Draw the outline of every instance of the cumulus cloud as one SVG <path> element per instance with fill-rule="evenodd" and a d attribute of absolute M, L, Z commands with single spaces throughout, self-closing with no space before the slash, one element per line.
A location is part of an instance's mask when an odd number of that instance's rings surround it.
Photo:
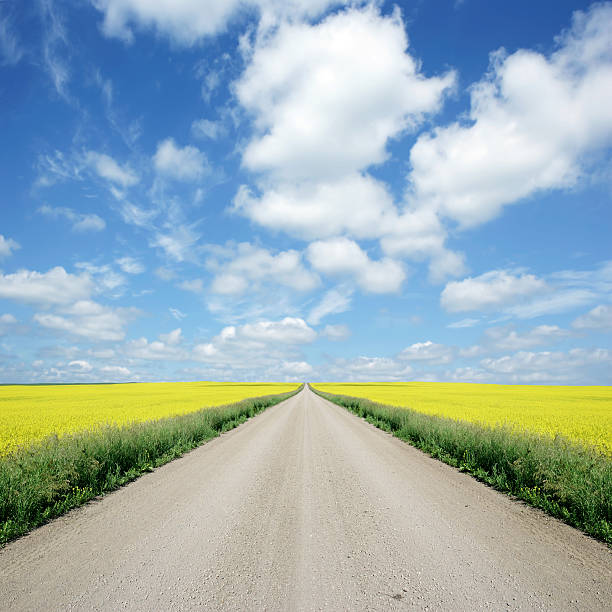
<path fill-rule="evenodd" d="M 68 368 L 76 372 L 85 373 L 93 371 L 93 366 L 89 362 L 85 360 L 74 360 L 68 363 Z"/>
<path fill-rule="evenodd" d="M 89 262 L 78 262 L 74 265 L 79 269 L 86 271 L 94 281 L 96 286 L 96 291 L 101 292 L 108 291 L 115 292 L 115 296 L 121 293 L 121 289 L 127 282 L 125 277 L 117 272 L 109 264 L 99 265 Z"/>
<path fill-rule="evenodd" d="M 181 343 L 183 338 L 182 335 L 182 331 L 180 327 L 166 334 L 160 334 L 159 339 L 168 345 L 173 346 L 177 345 Z"/>
<path fill-rule="evenodd" d="M 572 323 L 572 327 L 578 330 L 591 330 L 612 331 L 612 305 L 600 304 L 586 313 L 576 318 Z"/>
<path fill-rule="evenodd" d="M 293 362 L 283 361 L 280 366 L 279 371 L 286 375 L 296 377 L 307 376 L 313 372 L 313 367 L 308 363 L 304 361 L 291 361 Z"/>
<path fill-rule="evenodd" d="M 507 350 L 511 351 L 522 350 L 542 345 L 552 344 L 568 336 L 569 332 L 560 328 L 555 325 L 541 325 L 522 333 L 516 331 L 510 326 L 496 327 L 490 328 L 485 331 L 485 338 L 488 345 L 498 350 Z"/>
<path fill-rule="evenodd" d="M 426 78 L 419 71 L 419 63 L 406 52 L 408 44 L 399 11 L 385 18 L 373 5 L 360 10 L 350 10 L 334 14 L 315 26 L 297 22 L 282 24 L 274 35 L 255 48 L 251 61 L 236 87 L 236 92 L 241 105 L 254 115 L 259 134 L 248 144 L 243 157 L 243 164 L 251 170 L 270 172 L 277 177 L 294 180 L 335 178 L 380 163 L 388 157 L 385 149 L 388 139 L 419 123 L 424 114 L 438 109 L 444 92 L 454 83 L 454 75 Z"/>
<path fill-rule="evenodd" d="M 89 298 L 94 288 L 91 278 L 87 275 L 74 275 L 66 272 L 64 268 L 58 266 L 44 273 L 26 270 L 20 270 L 16 273 L 4 275 L 0 271 L 0 297 L 31 304 L 36 304 L 44 306 L 69 304 L 77 300 Z"/>
<path fill-rule="evenodd" d="M 575 12 L 572 27 L 557 39 L 559 49 L 549 57 L 533 51 L 520 50 L 508 56 L 502 49 L 492 55 L 489 74 L 472 87 L 469 122 L 452 124 L 419 137 L 410 154 L 412 170 L 409 179 L 414 200 L 467 227 L 481 224 L 498 215 L 504 206 L 543 190 L 567 188 L 575 184 L 582 173 L 585 156 L 610 142 L 612 134 L 612 93 L 608 85 L 612 78 L 612 47 L 608 33 L 612 27 L 612 4 L 596 4 L 588 12 Z"/>
<path fill-rule="evenodd" d="M 192 356 L 194 360 L 218 364 L 229 364 L 240 369 L 253 367 L 253 360 L 257 360 L 259 367 L 278 366 L 278 360 L 287 358 L 296 355 L 296 349 L 301 345 L 313 342 L 318 334 L 301 318 L 287 317 L 278 321 L 261 321 L 240 326 L 229 326 L 222 329 L 220 333 L 209 342 L 196 345 L 193 349 Z"/>
<path fill-rule="evenodd" d="M 437 364 L 449 363 L 453 357 L 453 351 L 450 347 L 430 341 L 426 341 L 412 344 L 401 351 L 397 356 L 398 360 L 409 361 L 424 361 Z"/>
<path fill-rule="evenodd" d="M 244 214 L 260 225 L 272 229 L 281 230 L 303 239 L 332 237 L 345 232 L 357 238 L 377 238 L 388 228 L 390 232 L 396 219 L 392 199 L 385 186 L 370 176 L 355 173 L 330 180 L 295 183 L 284 182 L 267 185 L 262 194 L 258 197 L 246 185 L 240 188 L 234 200 L 233 209 Z"/>
<path fill-rule="evenodd" d="M 435 213 L 398 211 L 385 184 L 366 173 L 369 167 L 386 162 L 388 141 L 418 127 L 427 115 L 438 111 L 446 93 L 455 86 L 454 72 L 427 78 L 421 71 L 419 62 L 407 51 L 408 42 L 399 11 L 384 17 L 375 5 L 334 13 L 316 25 L 294 22 L 282 24 L 273 34 L 257 41 L 249 56 L 250 62 L 236 86 L 238 101 L 254 117 L 255 133 L 243 152 L 243 165 L 257 175 L 255 188 L 242 185 L 233 202 L 234 209 L 262 226 L 283 231 L 306 240 L 333 238 L 342 235 L 356 239 L 383 239 L 384 253 L 432 258 L 431 277 L 437 280 L 464 272 L 462 256 L 444 251 L 444 231 Z M 397 264 L 387 260 L 385 276 L 401 277 Z"/>
<path fill-rule="evenodd" d="M 100 372 L 108 376 L 122 378 L 127 378 L 131 376 L 131 372 L 128 368 L 121 366 L 104 366 L 100 368 Z"/>
<path fill-rule="evenodd" d="M 531 274 L 522 273 L 518 274 L 503 270 L 494 270 L 475 277 L 469 277 L 461 281 L 454 281 L 447 284 L 441 295 L 441 304 L 446 311 L 453 312 L 499 309 L 517 302 L 524 298 L 544 291 L 548 288 L 544 281 Z"/>
<path fill-rule="evenodd" d="M 56 218 L 62 217 L 68 220 L 72 225 L 72 230 L 76 232 L 101 231 L 105 229 L 106 225 L 105 221 L 97 215 L 92 213 L 80 213 L 66 207 L 52 207 L 48 205 L 43 205 L 37 210 L 42 214 L 49 217 Z"/>
<path fill-rule="evenodd" d="M 411 366 L 405 363 L 400 363 L 396 359 L 385 357 L 375 357 L 361 356 L 353 359 L 337 359 L 326 367 L 326 379 L 331 380 L 340 380 L 348 382 L 392 381 L 411 380 L 413 375 L 413 370 Z"/>
<path fill-rule="evenodd" d="M 164 334 L 160 335 L 160 339 L 150 342 L 143 337 L 127 342 L 123 348 L 124 354 L 133 359 L 140 359 L 154 361 L 182 361 L 189 358 L 188 352 L 180 347 L 181 337 L 181 330 L 179 329 L 169 334 Z"/>
<path fill-rule="evenodd" d="M 510 382 L 539 383 L 560 383 L 599 384 L 607 378 L 612 364 L 612 356 L 609 350 L 600 348 L 592 349 L 575 348 L 565 352 L 538 352 L 520 351 L 512 355 L 507 355 L 496 359 L 490 358 L 481 360 L 480 365 L 487 371 Z"/>
<path fill-rule="evenodd" d="M 273 283 L 282 285 L 298 291 L 309 291 L 319 286 L 319 279 L 316 274 L 306 269 L 303 264 L 301 254 L 294 250 L 282 251 L 275 254 L 263 248 L 255 246 L 249 243 L 240 243 L 234 248 L 229 248 L 223 253 L 225 260 L 218 257 L 209 259 L 206 266 L 215 273 L 211 288 L 212 292 L 224 295 L 233 295 L 242 294 L 248 290 L 259 289 L 264 283 Z"/>
<path fill-rule="evenodd" d="M 61 309 L 61 314 L 47 313 L 36 313 L 33 318 L 41 326 L 52 330 L 95 341 L 121 341 L 125 336 L 125 328 L 129 320 L 133 318 L 137 313 L 134 309 L 126 308 L 110 308 L 89 300 L 80 300 L 72 305 Z"/>
<path fill-rule="evenodd" d="M 14 251 L 20 248 L 20 245 L 14 240 L 10 238 L 6 238 L 0 233 L 0 257 L 6 257 L 12 255 Z"/>
<path fill-rule="evenodd" d="M 143 2 L 139 0 L 91 0 L 93 5 L 104 14 L 102 29 L 105 35 L 120 38 L 129 43 L 133 41 L 134 36 L 132 28 L 151 30 L 168 37 L 176 44 L 191 46 L 203 38 L 223 32 L 240 9 L 248 8 L 258 10 L 261 28 L 265 30 L 270 28 L 280 20 L 290 17 L 294 19 L 315 17 L 333 5 L 343 4 L 344 0 L 176 0 L 170 2 Z"/>
<path fill-rule="evenodd" d="M 305 321 L 299 318 L 286 317 L 280 321 L 263 321 L 252 324 L 246 324 L 239 328 L 240 335 L 250 340 L 265 342 L 278 342 L 282 344 L 302 344 L 312 342 L 316 337 L 316 333 L 313 329 L 309 327 Z"/>
<path fill-rule="evenodd" d="M 93 151 L 90 151 L 85 154 L 85 163 L 93 169 L 100 177 L 105 179 L 124 188 L 132 186 L 139 182 L 139 177 L 128 165 L 122 166 L 117 163 L 113 158 L 107 155 Z"/>
<path fill-rule="evenodd" d="M 310 244 L 307 250 L 308 259 L 315 270 L 330 276 L 351 276 L 364 291 L 372 293 L 386 293 L 398 291 L 406 276 L 401 263 L 388 258 L 384 258 L 378 261 L 371 260 L 366 252 L 355 242 L 346 238 L 336 238 L 323 241 L 317 241 Z"/>
<path fill-rule="evenodd" d="M 168 138 L 158 144 L 157 150 L 153 158 L 154 165 L 157 171 L 165 176 L 182 181 L 191 181 L 199 179 L 208 172 L 208 164 L 205 154 L 195 147 L 188 145 L 182 148 L 178 147 L 173 138 Z"/>

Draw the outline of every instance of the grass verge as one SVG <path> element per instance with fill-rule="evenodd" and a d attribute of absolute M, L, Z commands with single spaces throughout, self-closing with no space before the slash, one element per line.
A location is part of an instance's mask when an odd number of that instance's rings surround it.
<path fill-rule="evenodd" d="M 596 450 L 579 445 L 561 437 L 552 439 L 527 432 L 518 432 L 505 428 L 490 428 L 469 423 L 423 414 L 410 409 L 383 405 L 366 399 L 326 393 L 310 387 L 320 396 L 351 411 L 369 422 L 420 449 L 437 459 L 468 473 L 499 490 L 510 494 L 580 529 L 590 536 L 612 545 L 612 459 Z"/>
<path fill-rule="evenodd" d="M 243 422 L 267 408 L 287 399 L 300 391 L 301 387 L 292 392 L 246 399 L 236 403 L 149 422 L 135 423 L 125 427 L 109 427 L 78 433 L 60 438 L 52 437 L 0 458 L 0 546 L 40 525 L 100 495 L 113 490 L 162 465 Z"/>

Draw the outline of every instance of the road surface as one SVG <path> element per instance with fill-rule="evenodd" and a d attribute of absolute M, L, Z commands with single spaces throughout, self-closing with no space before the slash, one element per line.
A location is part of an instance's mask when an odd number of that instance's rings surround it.
<path fill-rule="evenodd" d="M 610 549 L 567 526 L 490 489 L 467 476 L 427 456 L 307 390 L 203 446 L 114 493 L 66 515 L 0 550 L 0 609 L 5 610 L 283 610 L 589 610 L 612 609 L 612 566 Z"/>

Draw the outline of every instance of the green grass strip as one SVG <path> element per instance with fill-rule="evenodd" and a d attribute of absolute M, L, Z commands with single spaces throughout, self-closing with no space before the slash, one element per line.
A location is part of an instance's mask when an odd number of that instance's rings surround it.
<path fill-rule="evenodd" d="M 318 395 L 351 411 L 369 422 L 420 449 L 433 457 L 470 474 L 498 490 L 512 495 L 551 514 L 591 536 L 612 545 L 612 459 L 591 448 L 577 444 L 559 436 L 554 439 L 528 432 L 518 432 L 505 428 L 493 428 L 420 413 L 408 408 L 388 406 L 365 399 L 326 393 L 310 387 Z"/>
<path fill-rule="evenodd" d="M 267 408 L 287 399 L 301 391 L 301 387 L 292 392 L 246 399 L 233 404 L 200 410 L 192 413 L 148 422 L 135 423 L 124 427 L 107 427 L 60 437 L 50 437 L 29 447 L 0 458 L 0 546 L 26 533 L 32 529 L 100 495 L 113 490 L 166 463 L 226 431 L 233 428 Z"/>

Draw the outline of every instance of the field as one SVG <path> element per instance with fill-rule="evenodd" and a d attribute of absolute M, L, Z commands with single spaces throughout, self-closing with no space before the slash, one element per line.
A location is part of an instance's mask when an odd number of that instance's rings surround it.
<path fill-rule="evenodd" d="M 158 384 L 59 386 L 14 386 L 0 387 L 3 403 L 0 409 L 4 422 L 10 425 L 12 451 L 0 455 L 0 545 L 55 517 L 96 497 L 113 490 L 200 445 L 298 392 L 301 387 L 295 384 L 162 383 Z M 37 418 L 43 425 L 36 429 Z"/>
<path fill-rule="evenodd" d="M 325 392 L 365 398 L 388 405 L 408 407 L 421 413 L 490 426 L 506 425 L 517 431 L 528 431 L 548 436 L 552 438 L 559 434 L 573 441 L 593 446 L 603 453 L 612 456 L 612 386 L 551 386 L 408 382 L 404 383 L 337 383 L 315 384 L 316 388 Z"/>
<path fill-rule="evenodd" d="M 510 494 L 612 545 L 612 457 L 610 453 L 610 387 L 505 387 L 493 385 L 400 383 L 396 384 L 315 384 L 314 391 L 380 428 L 424 451 L 431 456 L 472 475 L 499 490 Z"/>
<path fill-rule="evenodd" d="M 124 426 L 130 423 L 154 420 L 193 412 L 205 407 L 210 407 L 233 403 L 247 398 L 288 392 L 297 388 L 298 384 L 272 383 L 263 384 L 245 383 L 192 382 L 184 383 L 97 384 L 77 385 L 18 385 L 0 386 L 0 456 L 55 434 L 59 436 L 108 425 Z"/>

